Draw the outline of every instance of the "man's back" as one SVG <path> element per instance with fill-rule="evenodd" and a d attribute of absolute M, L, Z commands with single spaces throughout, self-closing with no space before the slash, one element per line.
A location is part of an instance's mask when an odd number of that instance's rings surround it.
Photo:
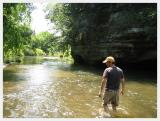
<path fill-rule="evenodd" d="M 112 67 L 106 68 L 104 72 L 105 77 L 107 77 L 107 81 L 106 88 L 109 89 L 118 90 L 120 85 L 120 81 L 123 77 L 123 72 L 119 67 L 113 66 Z"/>

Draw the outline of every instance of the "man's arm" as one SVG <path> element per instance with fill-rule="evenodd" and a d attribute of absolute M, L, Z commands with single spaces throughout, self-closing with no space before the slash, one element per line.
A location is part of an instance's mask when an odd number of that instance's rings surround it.
<path fill-rule="evenodd" d="M 103 77 L 102 76 L 101 87 L 99 93 L 99 97 L 102 97 L 102 92 L 104 88 L 107 81 L 107 78 Z"/>
<path fill-rule="evenodd" d="M 124 95 L 125 83 L 125 81 L 124 76 L 121 80 L 122 87 L 121 88 L 121 92 L 119 92 L 123 95 Z"/>

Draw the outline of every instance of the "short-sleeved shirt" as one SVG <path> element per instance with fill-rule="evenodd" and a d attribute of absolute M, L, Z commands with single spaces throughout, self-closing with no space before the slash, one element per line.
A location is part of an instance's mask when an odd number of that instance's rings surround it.
<path fill-rule="evenodd" d="M 120 86 L 120 80 L 125 77 L 124 76 L 122 69 L 121 70 L 118 66 L 117 68 L 115 65 L 111 67 L 109 67 L 104 70 L 103 77 L 107 78 L 106 90 L 107 89 L 118 90 Z"/>

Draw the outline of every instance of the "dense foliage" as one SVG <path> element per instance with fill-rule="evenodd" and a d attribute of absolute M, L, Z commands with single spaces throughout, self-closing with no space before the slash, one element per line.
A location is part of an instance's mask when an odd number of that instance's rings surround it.
<path fill-rule="evenodd" d="M 30 28 L 30 23 L 31 19 L 30 15 L 32 7 L 31 8 L 31 4 L 9 3 L 4 3 L 3 6 L 3 31 L 4 39 L 3 37 L 4 43 L 4 57 L 8 57 L 13 56 L 23 55 L 23 50 L 24 52 L 25 45 L 27 45 L 28 41 L 30 41 L 31 36 L 32 32 Z"/>
<path fill-rule="evenodd" d="M 49 5 L 48 6 L 46 9 L 46 18 L 50 19 L 54 24 L 55 25 L 54 29 L 55 29 L 62 34 L 60 35 L 62 36 L 57 37 L 59 38 L 58 40 L 58 44 L 57 42 L 59 50 L 64 54 L 69 55 L 71 47 L 70 49 L 70 47 L 71 41 L 69 41 L 73 38 L 70 36 L 70 32 L 71 33 L 73 29 L 73 24 L 72 26 L 73 21 L 69 14 L 70 12 L 69 8 L 70 4 L 56 4 L 52 5 L 53 4 Z"/>
<path fill-rule="evenodd" d="M 30 56 L 35 55 L 39 56 L 42 55 L 53 55 L 54 50 L 51 49 L 54 48 L 55 48 L 55 42 L 56 38 L 54 38 L 54 35 L 48 32 L 41 32 L 41 33 L 34 35 L 31 36 L 31 40 L 29 44 L 28 45 L 28 46 L 25 50 L 25 55 L 32 55 Z"/>
<path fill-rule="evenodd" d="M 35 7 L 31 4 L 27 3 L 4 3 L 3 8 L 3 24 L 4 32 L 3 30 L 4 39 L 3 37 L 4 43 L 4 60 L 11 61 L 17 61 L 17 59 L 25 55 L 26 56 L 32 56 L 59 55 L 68 56 L 69 54 L 70 47 L 65 45 L 64 38 L 59 37 L 46 31 L 47 32 L 42 32 L 37 34 L 32 30 L 30 25 L 31 21 L 31 13 L 34 8 Z"/>

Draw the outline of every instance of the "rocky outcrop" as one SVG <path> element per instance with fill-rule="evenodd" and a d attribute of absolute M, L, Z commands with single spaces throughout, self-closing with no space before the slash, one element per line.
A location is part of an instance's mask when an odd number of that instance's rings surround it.
<path fill-rule="evenodd" d="M 78 29 L 74 34 L 71 44 L 72 51 L 72 55 L 76 63 L 87 64 L 92 65 L 96 64 L 101 63 L 103 59 L 107 56 L 111 55 L 115 57 L 119 62 L 130 63 L 137 63 L 145 61 L 155 61 L 156 63 L 157 57 L 157 12 L 156 14 L 157 8 L 156 4 L 128 4 L 85 4 L 81 7 L 82 11 L 80 15 L 80 13 L 74 18 L 75 22 L 74 27 Z"/>

